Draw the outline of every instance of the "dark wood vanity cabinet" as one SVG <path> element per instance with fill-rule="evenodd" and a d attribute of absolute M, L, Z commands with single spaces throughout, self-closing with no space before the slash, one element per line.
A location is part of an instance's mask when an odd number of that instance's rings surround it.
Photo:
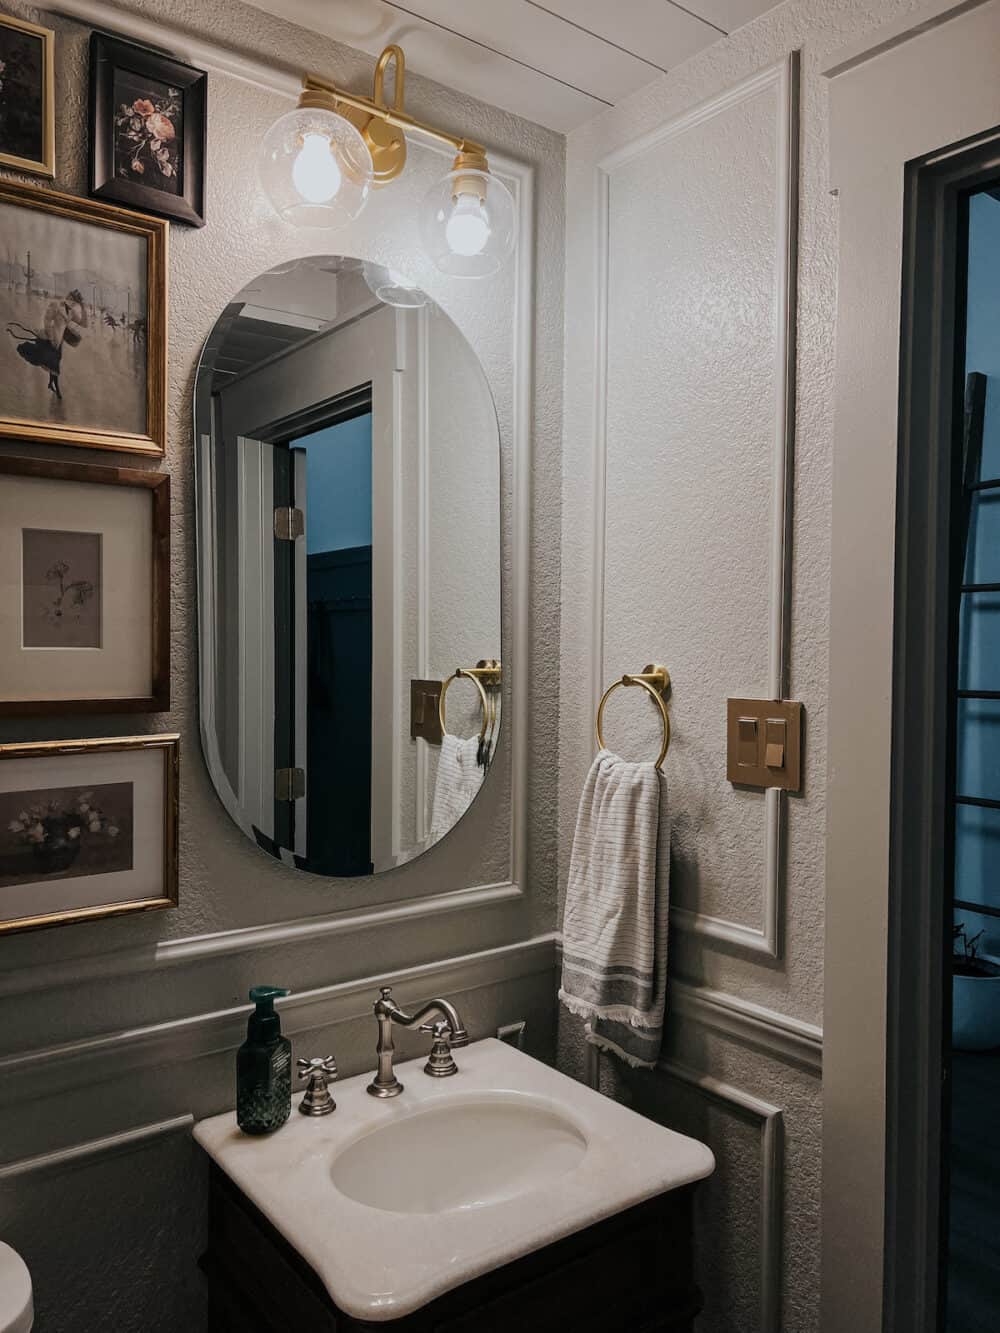
<path fill-rule="evenodd" d="M 692 1273 L 692 1187 L 678 1189 L 630 1209 L 450 1291 L 414 1313 L 389 1322 L 368 1322 L 346 1315 L 335 1306 L 315 1274 L 223 1172 L 211 1166 L 209 1244 L 201 1263 L 209 1284 L 209 1333 L 349 1333 L 380 1329 L 385 1333 L 578 1333 L 690 1333 L 702 1303 Z M 386 1215 L 385 1244 L 392 1244 L 392 1219 Z"/>

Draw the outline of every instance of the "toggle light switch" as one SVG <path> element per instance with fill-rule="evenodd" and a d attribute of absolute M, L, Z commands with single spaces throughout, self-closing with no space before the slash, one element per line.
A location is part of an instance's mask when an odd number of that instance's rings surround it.
<path fill-rule="evenodd" d="M 765 723 L 766 735 L 765 766 L 769 769 L 780 769 L 784 767 L 786 744 L 786 723 L 780 719 L 768 718 Z"/>
<path fill-rule="evenodd" d="M 442 744 L 442 735 L 439 712 L 440 697 L 442 688 L 442 681 L 413 679 L 410 683 L 410 734 L 412 739 L 421 738 L 431 744 L 438 745 Z"/>
<path fill-rule="evenodd" d="M 738 717 L 737 726 L 738 730 L 737 745 L 737 763 L 742 767 L 756 768 L 758 764 L 758 726 L 756 717 Z"/>
<path fill-rule="evenodd" d="M 800 703 L 770 700 L 728 699 L 727 704 L 727 778 L 733 784 L 745 787 L 774 788 L 797 792 L 801 789 L 802 736 L 803 709 Z"/>

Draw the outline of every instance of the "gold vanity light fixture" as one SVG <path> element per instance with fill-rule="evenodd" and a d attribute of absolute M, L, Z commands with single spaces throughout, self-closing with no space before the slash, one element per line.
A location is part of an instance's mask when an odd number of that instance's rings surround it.
<path fill-rule="evenodd" d="M 346 225 L 360 214 L 373 190 L 397 180 L 407 163 L 407 133 L 417 133 L 455 150 L 452 170 L 430 188 L 422 204 L 420 222 L 424 248 L 440 270 L 454 277 L 477 278 L 496 274 L 512 251 L 516 240 L 516 212 L 510 191 L 490 170 L 485 148 L 476 142 L 411 117 L 405 112 L 405 56 L 399 45 L 386 46 L 375 67 L 372 97 L 351 93 L 318 76 L 306 75 L 297 108 L 281 117 L 264 137 L 260 159 L 260 178 L 263 189 L 280 216 L 297 225 L 328 228 Z M 391 105 L 385 97 L 385 76 L 390 63 L 394 65 L 395 81 Z"/>

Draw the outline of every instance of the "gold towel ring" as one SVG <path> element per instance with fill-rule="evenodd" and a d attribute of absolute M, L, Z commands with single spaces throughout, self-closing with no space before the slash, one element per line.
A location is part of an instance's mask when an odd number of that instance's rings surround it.
<path fill-rule="evenodd" d="M 479 734 L 480 741 L 484 740 L 488 726 L 490 706 L 485 689 L 478 675 L 464 669 L 459 668 L 442 683 L 439 699 L 439 719 L 442 735 L 446 734 L 445 707 L 446 694 L 451 682 L 459 677 L 471 680 L 475 685 L 480 697 L 482 712 L 482 724 Z"/>
<path fill-rule="evenodd" d="M 670 674 L 664 666 L 657 664 L 648 664 L 641 673 L 623 675 L 606 689 L 599 703 L 596 720 L 596 738 L 600 749 L 607 749 L 603 734 L 603 715 L 606 704 L 611 694 L 621 686 L 639 685 L 652 697 L 660 711 L 663 729 L 662 745 L 654 766 L 659 771 L 668 752 L 671 734 L 670 720 L 664 696 L 670 686 Z"/>

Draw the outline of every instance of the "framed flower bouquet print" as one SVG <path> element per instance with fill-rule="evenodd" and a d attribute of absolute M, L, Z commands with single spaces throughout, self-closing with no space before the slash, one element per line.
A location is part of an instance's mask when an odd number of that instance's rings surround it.
<path fill-rule="evenodd" d="M 55 741 L 0 745 L 0 934 L 177 905 L 178 737 L 172 733 L 65 742 Z"/>
<path fill-rule="evenodd" d="M 0 181 L 0 437 L 127 451 L 160 457 L 164 454 L 166 424 L 167 224 L 160 220 L 50 190 Z"/>
<path fill-rule="evenodd" d="M 0 13 L 0 166 L 7 167 L 51 178 L 55 173 L 54 83 L 54 33 L 49 29 Z"/>
<path fill-rule="evenodd" d="M 0 716 L 158 711 L 169 708 L 169 476 L 146 470 L 110 468 L 78 463 L 0 456 Z"/>
<path fill-rule="evenodd" d="M 99 198 L 113 201 L 199 227 L 204 224 L 204 177 L 207 74 L 138 45 L 93 33 L 90 50 L 90 193 Z"/>

